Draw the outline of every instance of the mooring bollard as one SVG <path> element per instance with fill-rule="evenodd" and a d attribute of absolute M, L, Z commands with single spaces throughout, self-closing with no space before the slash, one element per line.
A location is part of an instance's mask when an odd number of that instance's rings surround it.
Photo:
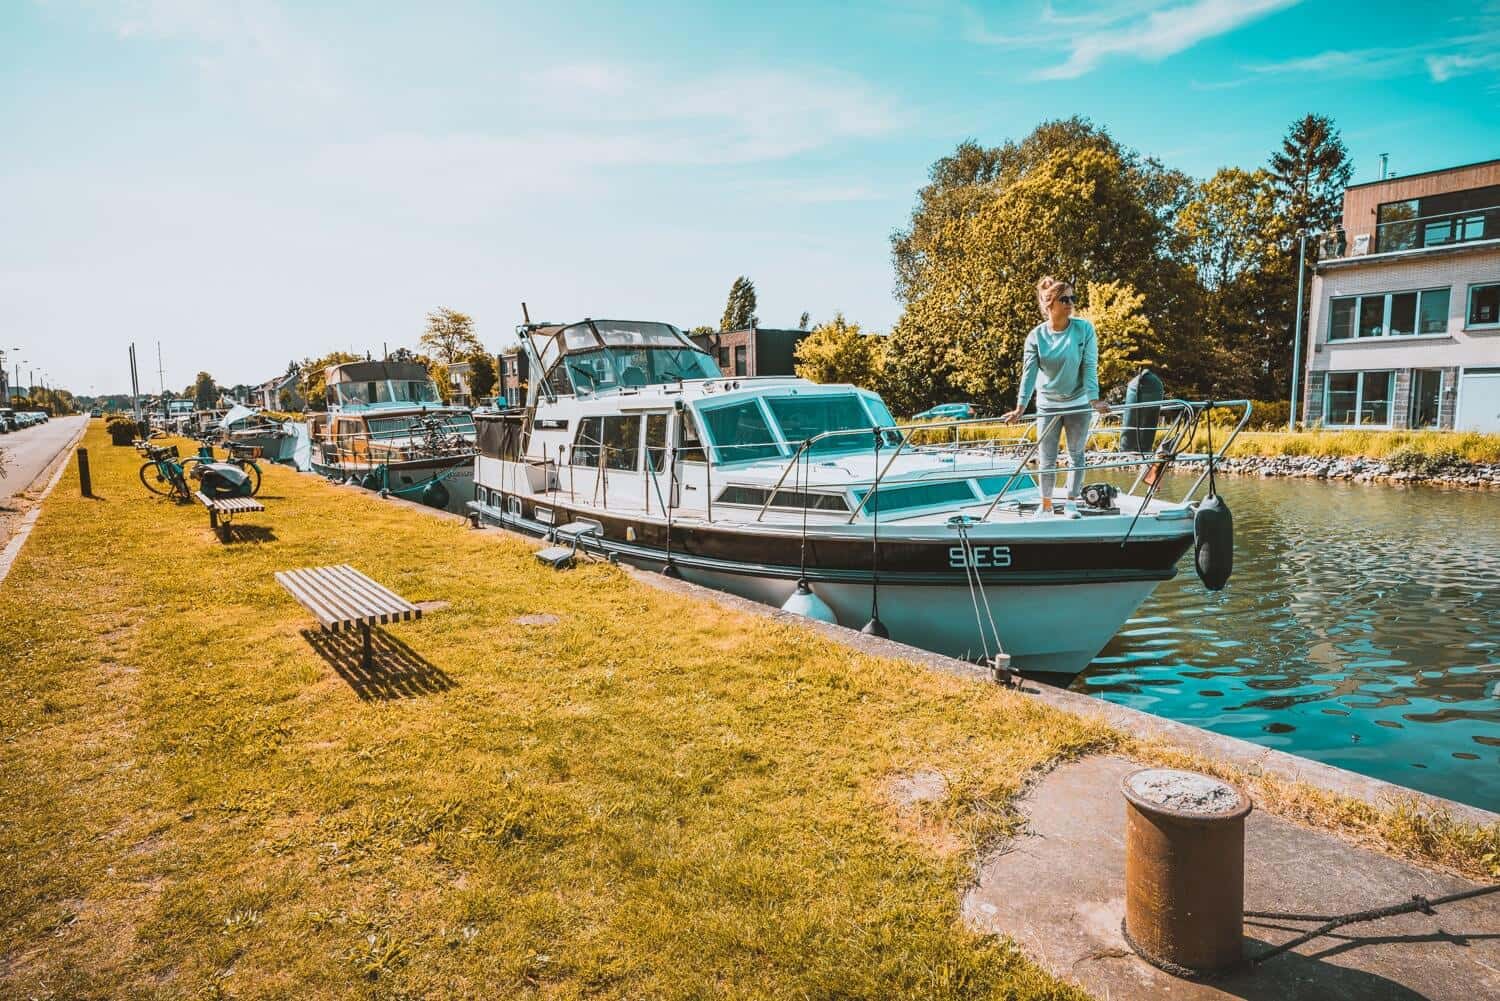
<path fill-rule="evenodd" d="M 92 497 L 91 486 L 91 480 L 87 449 L 80 447 L 77 452 L 81 492 L 82 497 Z"/>
<path fill-rule="evenodd" d="M 1176 769 L 1154 768 L 1134 771 L 1121 782 L 1126 806 L 1126 901 L 1123 931 L 1130 946 L 1149 962 L 1175 975 L 1193 977 L 1227 970 L 1243 961 L 1244 823 L 1253 806 L 1248 797 L 1234 786 L 1214 778 Z"/>

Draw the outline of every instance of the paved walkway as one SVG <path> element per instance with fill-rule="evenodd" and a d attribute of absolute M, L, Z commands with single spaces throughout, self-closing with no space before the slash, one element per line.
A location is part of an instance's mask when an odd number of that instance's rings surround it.
<path fill-rule="evenodd" d="M 1124 803 L 1119 791 L 1120 779 L 1140 765 L 1117 757 L 1098 756 L 1054 770 L 1022 804 L 1033 832 L 986 865 L 964 902 L 965 917 L 976 929 L 1012 936 L 1024 951 L 1063 977 L 1075 979 L 1098 997 L 1112 999 L 1255 999 L 1345 1001 L 1500 998 L 1500 894 L 1442 906 L 1433 916 L 1410 914 L 1343 928 L 1270 961 L 1252 972 L 1209 983 L 1189 983 L 1160 972 L 1131 953 L 1119 929 L 1124 912 Z M 1340 914 L 1404 901 L 1414 894 L 1434 897 L 1479 885 L 1349 845 L 1334 837 L 1255 811 L 1247 818 L 1246 910 L 1315 914 Z M 1286 941 L 1313 926 L 1248 920 L 1244 930 L 1251 952 Z"/>

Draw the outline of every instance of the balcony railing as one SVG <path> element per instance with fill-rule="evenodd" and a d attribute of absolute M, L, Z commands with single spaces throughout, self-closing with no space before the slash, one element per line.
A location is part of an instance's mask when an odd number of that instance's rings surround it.
<path fill-rule="evenodd" d="M 1488 239 L 1500 239 L 1500 206 L 1482 208 L 1409 219 L 1393 220 L 1377 225 L 1375 246 L 1370 250 L 1373 254 L 1442 246 Z"/>

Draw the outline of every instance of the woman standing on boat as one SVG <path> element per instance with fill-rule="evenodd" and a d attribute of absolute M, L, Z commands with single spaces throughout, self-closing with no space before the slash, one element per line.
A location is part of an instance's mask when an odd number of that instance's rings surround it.
<path fill-rule="evenodd" d="M 1097 370 L 1097 337 L 1091 323 L 1073 316 L 1075 301 L 1073 286 L 1046 275 L 1037 284 L 1037 296 L 1044 320 L 1029 332 L 1025 341 L 1022 379 L 1015 408 L 1001 416 L 1006 423 L 1018 421 L 1036 391 L 1040 460 L 1041 509 L 1051 511 L 1060 435 L 1066 431 L 1071 470 L 1068 477 L 1068 499 L 1076 499 L 1081 492 L 1084 474 L 1085 449 L 1090 423 L 1089 405 L 1102 414 L 1110 409 L 1101 399 Z"/>

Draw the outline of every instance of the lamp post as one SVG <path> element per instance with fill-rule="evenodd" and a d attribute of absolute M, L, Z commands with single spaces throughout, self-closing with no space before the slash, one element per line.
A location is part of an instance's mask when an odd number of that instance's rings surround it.
<path fill-rule="evenodd" d="M 1288 431 L 1294 431 L 1297 423 L 1300 384 L 1301 380 L 1301 343 L 1305 272 L 1305 247 L 1308 236 L 1321 236 L 1321 231 L 1309 232 L 1305 227 L 1298 230 L 1299 244 L 1297 301 L 1294 325 L 1294 350 L 1291 377 L 1291 389 Z"/>

